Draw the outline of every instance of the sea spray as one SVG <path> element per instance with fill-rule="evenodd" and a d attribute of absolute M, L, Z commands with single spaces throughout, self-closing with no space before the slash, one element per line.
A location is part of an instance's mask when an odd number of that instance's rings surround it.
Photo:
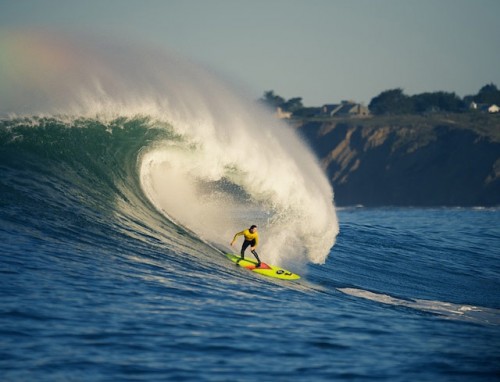
<path fill-rule="evenodd" d="M 167 126 L 176 135 L 176 139 L 161 139 L 144 146 L 137 165 L 143 190 L 157 209 L 174 221 L 188 228 L 205 240 L 226 248 L 234 233 L 254 223 L 260 225 L 261 243 L 260 252 L 267 261 L 283 264 L 289 261 L 306 260 L 318 263 L 324 262 L 338 232 L 338 224 L 334 207 L 332 189 L 312 153 L 290 128 L 240 92 L 202 68 L 172 55 L 146 48 L 80 39 L 65 40 L 49 35 L 36 35 L 23 33 L 1 41 L 2 49 L 8 56 L 5 62 L 18 66 L 14 71 L 9 65 L 0 78 L 16 88 L 11 94 L 1 93 L 0 114 L 35 115 L 56 115 L 60 118 L 95 118 L 100 121 L 141 116 L 148 118 L 150 127 Z M 45 60 L 29 59 L 34 51 Z M 30 73 L 37 73 L 36 81 Z"/>

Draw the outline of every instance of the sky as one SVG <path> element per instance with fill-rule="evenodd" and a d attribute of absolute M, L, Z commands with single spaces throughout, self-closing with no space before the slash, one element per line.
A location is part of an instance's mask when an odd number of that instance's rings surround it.
<path fill-rule="evenodd" d="M 270 89 L 284 98 L 301 97 L 305 106 L 316 106 L 348 100 L 369 104 L 370 100 L 386 89 L 402 88 L 407 95 L 438 91 L 454 92 L 461 97 L 477 93 L 482 86 L 493 83 L 500 87 L 500 0 L 84 0 L 0 0 L 0 31 L 32 29 L 62 34 L 72 33 L 105 37 L 120 41 L 128 41 L 179 54 L 216 72 L 257 99 Z"/>

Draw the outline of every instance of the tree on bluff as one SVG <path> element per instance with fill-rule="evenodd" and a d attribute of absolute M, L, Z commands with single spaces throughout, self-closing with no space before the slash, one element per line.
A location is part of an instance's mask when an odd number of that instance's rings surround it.
<path fill-rule="evenodd" d="M 372 99 L 369 105 L 370 112 L 375 115 L 392 114 L 407 114 L 446 111 L 447 112 L 459 112 L 464 110 L 465 106 L 464 102 L 454 93 L 450 93 L 441 91 L 432 93 L 428 92 L 412 96 L 408 96 L 404 94 L 402 89 L 398 88 L 382 92 L 379 96 Z"/>
<path fill-rule="evenodd" d="M 295 112 L 303 108 L 302 99 L 301 97 L 297 97 L 286 100 L 282 97 L 273 93 L 275 92 L 271 90 L 264 92 L 264 97 L 260 99 L 261 102 L 273 109 L 280 107 L 283 111 L 290 112 Z"/>
<path fill-rule="evenodd" d="M 477 95 L 472 98 L 476 103 L 493 104 L 500 106 L 500 91 L 495 84 L 491 83 L 482 87 L 479 91 Z"/>
<path fill-rule="evenodd" d="M 438 92 L 428 93 L 424 93 L 412 96 L 412 100 L 413 104 L 414 112 L 420 113 L 440 111 L 455 112 L 459 112 L 465 110 L 465 103 L 455 93 L 451 93 L 440 91 Z"/>
<path fill-rule="evenodd" d="M 413 112 L 413 106 L 411 101 L 409 97 L 404 94 L 401 88 L 392 89 L 384 91 L 377 96 L 372 99 L 368 107 L 371 113 L 376 115 L 389 114 L 405 114 Z"/>
<path fill-rule="evenodd" d="M 280 107 L 285 103 L 285 99 L 278 95 L 274 94 L 274 91 L 270 90 L 265 92 L 263 98 L 260 99 L 261 102 L 270 107 L 274 109 L 275 108 Z"/>

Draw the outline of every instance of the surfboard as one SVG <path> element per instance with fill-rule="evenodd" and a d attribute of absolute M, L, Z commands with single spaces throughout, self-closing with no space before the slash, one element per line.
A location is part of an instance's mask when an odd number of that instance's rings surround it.
<path fill-rule="evenodd" d="M 275 266 L 269 265 L 261 261 L 261 267 L 256 268 L 257 262 L 246 258 L 241 261 L 241 257 L 234 254 L 226 254 L 226 257 L 233 262 L 253 272 L 261 274 L 270 277 L 287 280 L 293 280 L 300 279 L 300 276 L 282 268 Z"/>

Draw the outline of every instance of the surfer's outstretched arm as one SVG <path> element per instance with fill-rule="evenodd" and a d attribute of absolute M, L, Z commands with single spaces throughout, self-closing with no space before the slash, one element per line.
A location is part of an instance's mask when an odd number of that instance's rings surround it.
<path fill-rule="evenodd" d="M 244 231 L 243 231 L 236 233 L 233 238 L 232 243 L 231 241 L 230 245 L 233 246 L 235 242 L 236 241 L 238 236 L 244 235 Z"/>

